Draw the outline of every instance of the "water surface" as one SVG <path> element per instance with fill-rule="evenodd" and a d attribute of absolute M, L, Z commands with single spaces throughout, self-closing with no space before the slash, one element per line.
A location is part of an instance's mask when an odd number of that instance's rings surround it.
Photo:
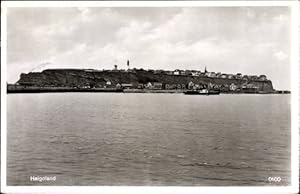
<path fill-rule="evenodd" d="M 251 185 L 255 186 L 264 185 L 290 185 L 290 119 L 290 95 L 255 95 L 249 94 L 209 96 L 188 96 L 181 94 L 133 94 L 111 93 L 44 93 L 42 94 L 11 94 L 7 96 L 8 167 L 7 172 L 8 185 L 159 185 L 236 186 Z M 30 176 L 57 176 L 56 182 L 30 182 Z M 281 183 L 268 183 L 268 177 L 281 177 Z"/>

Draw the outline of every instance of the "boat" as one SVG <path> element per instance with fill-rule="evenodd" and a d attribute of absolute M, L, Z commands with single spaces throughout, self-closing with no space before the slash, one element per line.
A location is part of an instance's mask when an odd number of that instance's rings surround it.
<path fill-rule="evenodd" d="M 201 90 L 189 90 L 184 92 L 185 95 L 219 95 L 220 93 L 220 91 L 214 90 L 203 89 Z"/>

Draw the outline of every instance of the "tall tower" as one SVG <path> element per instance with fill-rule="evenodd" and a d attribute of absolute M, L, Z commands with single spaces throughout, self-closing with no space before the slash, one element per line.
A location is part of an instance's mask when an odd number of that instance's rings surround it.
<path fill-rule="evenodd" d="M 207 73 L 208 72 L 206 67 L 205 65 L 205 69 L 204 72 Z"/>
<path fill-rule="evenodd" d="M 129 60 L 127 60 L 127 65 L 129 71 L 130 68 L 130 64 Z"/>

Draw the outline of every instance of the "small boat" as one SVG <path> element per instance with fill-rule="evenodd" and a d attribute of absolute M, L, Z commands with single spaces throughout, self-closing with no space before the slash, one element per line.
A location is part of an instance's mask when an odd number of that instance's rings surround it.
<path fill-rule="evenodd" d="M 219 95 L 220 93 L 220 91 L 213 90 L 203 89 L 201 90 L 189 90 L 184 92 L 185 95 Z"/>

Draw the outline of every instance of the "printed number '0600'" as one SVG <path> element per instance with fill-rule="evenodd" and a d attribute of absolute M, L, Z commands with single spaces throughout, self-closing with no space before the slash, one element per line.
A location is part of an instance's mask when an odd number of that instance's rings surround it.
<path fill-rule="evenodd" d="M 268 177 L 268 181 L 271 182 L 280 182 L 281 181 L 281 177 Z"/>

